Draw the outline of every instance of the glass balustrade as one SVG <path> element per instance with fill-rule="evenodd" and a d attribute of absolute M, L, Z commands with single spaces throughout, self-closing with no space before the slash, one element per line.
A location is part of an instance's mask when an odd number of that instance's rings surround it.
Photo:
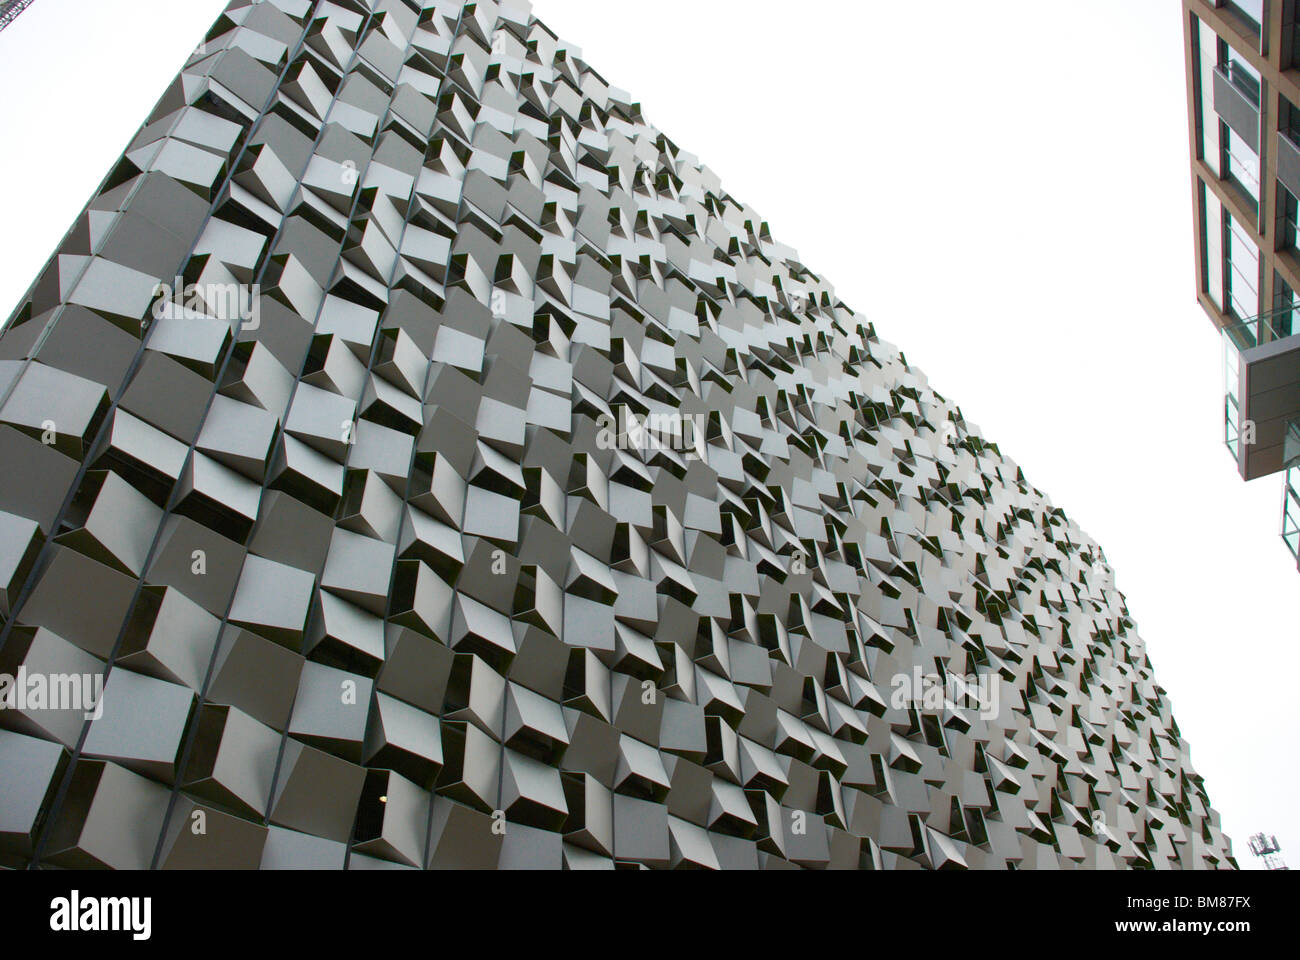
<path fill-rule="evenodd" d="M 1283 457 L 1285 469 L 1291 470 L 1300 466 L 1300 420 L 1291 420 L 1288 425 L 1284 440 L 1284 448 Z"/>
<path fill-rule="evenodd" d="M 1293 306 L 1289 304 L 1283 308 L 1230 324 L 1222 329 L 1224 345 L 1225 419 L 1225 445 L 1235 460 L 1240 460 L 1240 351 L 1290 336 Z M 1300 457 L 1300 445 L 1296 453 Z"/>
<path fill-rule="evenodd" d="M 1287 472 L 1284 496 L 1283 524 L 1282 537 L 1292 555 L 1300 562 L 1300 468 L 1293 468 Z"/>

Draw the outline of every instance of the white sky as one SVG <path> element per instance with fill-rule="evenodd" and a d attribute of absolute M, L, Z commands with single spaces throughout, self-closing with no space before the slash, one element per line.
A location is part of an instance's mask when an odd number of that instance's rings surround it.
<path fill-rule="evenodd" d="M 1300 816 L 1292 799 L 1300 789 L 1292 683 L 1300 665 L 1295 599 L 1300 575 L 1280 539 L 1281 478 L 1242 483 L 1222 443 L 1222 347 L 1195 299 L 1181 19 L 1177 0 L 1095 0 L 1087 5 L 1021 0 L 930 0 L 925 6 L 888 0 L 821 0 L 797 4 L 772 0 L 538 0 L 533 10 L 611 83 L 641 99 L 648 120 L 712 168 L 732 195 L 759 208 L 774 233 L 915 364 L 1105 549 L 1201 773 L 1243 867 L 1253 867 L 1245 839 L 1259 829 L 1275 834 L 1300 868 Z M 39 0 L 0 36 L 0 315 L 7 316 L 225 2 L 221 0 Z"/>

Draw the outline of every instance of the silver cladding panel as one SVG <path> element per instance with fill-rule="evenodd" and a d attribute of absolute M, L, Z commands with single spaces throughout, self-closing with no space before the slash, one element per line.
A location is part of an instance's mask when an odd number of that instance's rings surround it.
<path fill-rule="evenodd" d="M 706 168 L 643 119 L 640 109 L 518 4 L 235 0 L 204 39 L 14 314 L 0 342 L 0 670 L 22 680 L 0 716 L 0 862 L 8 866 L 315 868 L 433 867 L 1200 868 L 1235 864 L 1101 550 L 859 317 Z"/>

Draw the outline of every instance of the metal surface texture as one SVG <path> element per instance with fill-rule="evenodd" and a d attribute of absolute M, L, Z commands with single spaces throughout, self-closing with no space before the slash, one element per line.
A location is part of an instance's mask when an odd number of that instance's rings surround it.
<path fill-rule="evenodd" d="M 11 677 L 0 719 L 0 862 L 9 867 L 198 868 L 1232 868 L 1230 849 L 1101 550 L 858 315 L 707 168 L 645 120 L 638 107 L 518 4 L 235 0 L 209 32 L 11 318 L 0 345 L 0 672 Z"/>

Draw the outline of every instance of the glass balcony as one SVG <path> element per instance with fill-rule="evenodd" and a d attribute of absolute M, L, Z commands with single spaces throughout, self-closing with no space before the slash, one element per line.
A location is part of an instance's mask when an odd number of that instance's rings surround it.
<path fill-rule="evenodd" d="M 1283 524 L 1282 537 L 1292 555 L 1300 562 L 1300 469 L 1293 468 L 1287 472 L 1284 496 Z"/>
<path fill-rule="evenodd" d="M 1241 455 L 1240 375 L 1241 351 L 1278 338 L 1281 327 L 1279 314 L 1285 313 L 1286 325 L 1289 331 L 1291 310 L 1288 306 L 1285 310 L 1258 316 L 1223 327 L 1224 349 L 1225 409 L 1225 445 L 1235 460 L 1239 460 Z"/>
<path fill-rule="evenodd" d="M 1293 420 L 1288 423 L 1284 441 L 1284 449 L 1283 453 L 1284 469 L 1291 471 L 1300 467 L 1300 420 Z"/>
<path fill-rule="evenodd" d="M 1282 339 L 1290 335 L 1293 308 L 1290 304 L 1275 310 L 1233 323 L 1223 328 L 1225 342 L 1230 346 L 1235 346 L 1238 352 L 1273 340 Z"/>
<path fill-rule="evenodd" d="M 1288 301 L 1280 309 L 1229 324 L 1222 329 L 1224 345 L 1224 443 L 1238 465 L 1241 476 L 1247 480 L 1300 466 L 1300 336 L 1292 335 L 1295 305 Z"/>
<path fill-rule="evenodd" d="M 1240 441 L 1240 417 L 1235 385 L 1230 385 L 1225 401 L 1225 445 L 1235 461 L 1239 461 L 1241 452 Z"/>

